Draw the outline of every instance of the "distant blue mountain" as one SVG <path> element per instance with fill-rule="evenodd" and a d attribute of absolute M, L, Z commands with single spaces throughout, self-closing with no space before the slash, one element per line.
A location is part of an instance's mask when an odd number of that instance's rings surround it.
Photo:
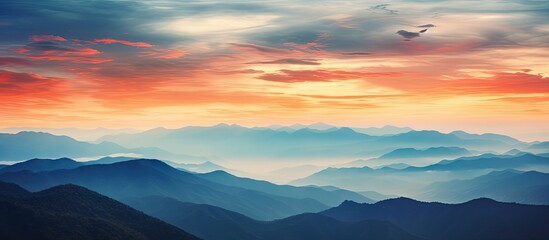
<path fill-rule="evenodd" d="M 438 163 L 422 167 L 409 167 L 401 169 L 386 167 L 375 169 L 369 167 L 341 168 L 328 168 L 304 178 L 293 181 L 290 184 L 297 185 L 331 185 L 355 191 L 376 191 L 387 194 L 410 196 L 414 196 L 426 186 L 434 182 L 443 181 L 456 178 L 467 178 L 476 177 L 493 170 L 516 169 L 531 170 L 549 166 L 549 158 L 547 157 L 529 154 L 509 155 L 484 154 L 479 156 L 458 158 L 453 160 L 443 160 Z"/>
<path fill-rule="evenodd" d="M 111 142 L 91 143 L 78 141 L 66 136 L 58 136 L 47 133 L 37 132 L 20 132 L 15 134 L 4 134 L 0 133 L 0 161 L 18 161 L 36 158 L 61 158 L 65 157 L 72 158 L 84 158 L 112 155 L 115 154 L 128 154 L 139 155 L 145 157 L 167 158 L 190 159 L 201 159 L 201 158 L 180 154 L 173 154 L 155 147 L 133 148 L 126 148 Z"/>
<path fill-rule="evenodd" d="M 268 222 L 256 221 L 238 213 L 209 205 L 184 203 L 176 200 L 164 197 L 152 196 L 143 198 L 127 200 L 129 205 L 146 213 L 186 230 L 195 235 L 207 240 L 265 240 L 298 239 L 330 240 L 334 239 L 357 240 L 365 239 L 388 240 L 417 240 L 422 239 L 408 233 L 391 223 L 384 221 L 369 220 L 355 223 L 339 221 L 321 214 L 308 213 Z"/>
<path fill-rule="evenodd" d="M 527 153 L 527 154 L 507 156 L 507 155 L 502 156 L 490 155 L 483 155 L 476 157 L 470 157 L 460 158 L 449 161 L 442 161 L 436 164 L 423 167 L 410 167 L 403 170 L 409 171 L 451 171 L 470 170 L 493 169 L 516 169 L 533 168 L 541 166 L 549 166 L 549 158 Z"/>
<path fill-rule="evenodd" d="M 521 143 L 520 141 L 514 138 L 507 136 L 499 134 L 488 133 L 480 134 L 472 134 L 462 131 L 454 131 L 449 134 L 455 135 L 462 139 L 472 139 L 481 140 L 498 141 L 503 142 L 509 144 L 517 144 Z"/>
<path fill-rule="evenodd" d="M 354 131 L 365 134 L 373 136 L 377 136 L 392 135 L 400 134 L 408 132 L 413 131 L 413 129 L 408 127 L 399 127 L 387 125 L 387 126 L 382 127 L 378 128 L 374 127 L 364 128 L 352 128 Z"/>
<path fill-rule="evenodd" d="M 549 174 L 535 171 L 522 172 L 514 170 L 505 170 L 503 171 L 495 171 L 482 176 L 467 180 L 455 180 L 435 183 L 425 188 L 425 192 L 417 197 L 419 198 L 445 202 L 460 202 L 481 197 L 485 197 L 495 199 L 500 201 L 533 204 L 544 204 L 549 205 Z"/>
<path fill-rule="evenodd" d="M 494 239 L 514 239 L 518 240 L 525 239 L 546 239 L 549 235 L 549 228 L 547 228 L 547 218 L 549 214 L 549 206 L 539 206 L 497 202 L 490 199 L 478 199 L 459 204 L 427 203 L 405 198 L 399 198 L 381 201 L 374 204 L 361 204 L 349 201 L 345 202 L 339 206 L 320 213 L 342 221 L 359 222 L 367 220 L 379 220 L 392 222 L 411 234 L 429 239 L 461 240 L 466 239 Z"/>
<path fill-rule="evenodd" d="M 176 153 L 181 153 L 199 156 L 205 156 L 237 159 L 292 159 L 296 158 L 305 159 L 314 159 L 336 157 L 356 157 L 369 156 L 375 152 L 391 150 L 404 147 L 417 148 L 429 148 L 435 146 L 452 146 L 476 150 L 506 151 L 512 148 L 521 148 L 528 145 L 512 138 L 499 135 L 477 135 L 458 132 L 446 134 L 435 131 L 409 131 L 393 135 L 379 136 L 371 136 L 346 127 L 332 128 L 320 130 L 304 127 L 294 131 L 276 130 L 269 128 L 248 128 L 236 125 L 219 124 L 211 127 L 186 127 L 178 129 L 169 129 L 159 128 L 135 134 L 121 134 L 105 136 L 101 140 L 113 142 L 129 148 L 144 147 L 157 147 Z"/>
<path fill-rule="evenodd" d="M 457 147 L 433 147 L 425 149 L 404 148 L 400 148 L 392 151 L 379 157 L 378 159 L 389 159 L 416 158 L 439 157 L 451 157 L 462 156 L 472 154 L 468 150 L 463 148 Z"/>
<path fill-rule="evenodd" d="M 549 153 L 549 141 L 545 141 L 547 142 L 543 142 L 535 143 L 531 145 L 527 148 L 527 150 L 532 151 L 536 153 Z"/>
<path fill-rule="evenodd" d="M 22 132 L 15 134 L 0 134 L 0 160 L 9 161 L 13 161 L 24 160 L 34 158 L 50 158 L 73 157 L 86 157 L 106 155 L 118 153 L 123 153 L 129 150 L 116 144 L 105 142 L 98 144 L 93 144 L 84 142 L 80 142 L 65 136 L 57 136 L 46 133 L 30 132 Z"/>
<path fill-rule="evenodd" d="M 255 179 L 237 177 L 221 170 L 208 173 L 202 174 L 196 175 L 207 180 L 218 183 L 230 186 L 234 186 L 267 193 L 280 196 L 304 199 L 308 198 L 317 200 L 326 205 L 331 206 L 335 206 L 345 200 L 351 200 L 359 202 L 374 202 L 370 199 L 357 193 L 341 189 L 330 191 L 325 190 L 315 187 L 298 187 L 287 185 L 277 185 L 266 181 L 254 180 Z"/>
<path fill-rule="evenodd" d="M 87 165 L 71 169 L 37 172 L 26 171 L 12 172 L 7 172 L 0 175 L 0 180 L 16 183 L 32 191 L 37 191 L 61 184 L 77 184 L 114 198 L 120 200 L 133 197 L 143 197 L 153 195 L 168 196 L 186 202 L 202 203 L 218 206 L 245 214 L 256 219 L 274 219 L 306 212 L 314 212 L 326 209 L 327 206 L 313 199 L 300 199 L 276 195 L 244 188 L 224 185 L 206 180 L 189 173 L 175 169 L 160 161 L 140 159 L 110 164 Z"/>

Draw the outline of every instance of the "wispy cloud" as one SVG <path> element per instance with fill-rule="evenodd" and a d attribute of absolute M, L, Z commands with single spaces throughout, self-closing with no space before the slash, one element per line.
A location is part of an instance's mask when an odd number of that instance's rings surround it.
<path fill-rule="evenodd" d="M 112 44 L 120 44 L 135 47 L 151 48 L 155 46 L 154 45 L 149 43 L 143 42 L 136 42 L 124 40 L 120 40 L 108 38 L 104 38 L 106 39 L 95 39 L 94 41 L 95 43 Z"/>

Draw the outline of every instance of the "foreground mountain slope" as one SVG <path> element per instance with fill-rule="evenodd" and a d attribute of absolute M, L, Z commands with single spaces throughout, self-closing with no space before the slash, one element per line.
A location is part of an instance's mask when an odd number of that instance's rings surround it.
<path fill-rule="evenodd" d="M 315 212 L 327 209 L 329 207 L 313 199 L 300 199 L 275 195 L 243 188 L 223 185 L 205 180 L 185 171 L 178 170 L 158 160 L 141 159 L 109 164 L 88 165 L 72 169 L 65 169 L 52 171 L 36 172 L 25 171 L 15 172 L 8 172 L 0 175 L 0 180 L 16 183 L 32 191 L 39 191 L 53 186 L 70 183 L 80 185 L 119 200 L 132 197 L 142 197 L 154 195 L 171 197 L 186 202 L 200 203 L 218 206 L 245 214 L 251 217 L 263 220 L 281 218 L 305 212 Z"/>
<path fill-rule="evenodd" d="M 485 175 L 476 178 L 465 180 L 455 180 L 435 183 L 425 188 L 425 192 L 417 197 L 421 199 L 427 199 L 432 201 L 453 202 L 461 202 L 476 198 L 483 197 L 491 198 L 499 201 L 525 203 L 532 204 L 544 204 L 549 205 L 549 174 L 535 171 L 522 172 L 513 170 L 506 170 L 504 171 L 495 171 Z"/>
<path fill-rule="evenodd" d="M 378 202 L 374 204 L 360 204 L 348 201 L 335 208 L 330 209 L 320 213 L 339 220 L 354 222 L 369 220 L 385 220 L 393 223 L 412 234 L 430 239 L 447 239 L 451 240 L 474 239 L 484 240 L 493 239 L 547 239 L 549 235 L 547 224 L 549 213 L 549 206 L 526 205 L 510 203 L 503 203 L 488 199 L 478 199 L 460 204 L 427 203 L 405 198 L 398 198 Z"/>
<path fill-rule="evenodd" d="M 340 221 L 318 214 L 311 213 L 298 215 L 274 221 L 257 221 L 237 213 L 213 206 L 184 203 L 168 198 L 156 196 L 136 199 L 129 199 L 125 201 L 131 206 L 142 211 L 188 231 L 206 240 L 260 240 L 297 239 L 302 240 L 315 239 L 344 239 L 348 240 L 371 239 L 384 240 L 395 239 L 420 239 L 404 231 L 393 224 L 383 221 L 366 221 L 354 223 Z"/>
<path fill-rule="evenodd" d="M 20 195 L 0 194 L 0 236 L 4 239 L 129 239 L 156 239 L 160 240 L 169 239 L 199 239 L 173 226 L 144 214 L 114 200 L 78 186 L 72 185 L 62 185 L 39 192 Z M 4 188 L 5 185 L 0 185 L 1 192 L 11 191 Z"/>

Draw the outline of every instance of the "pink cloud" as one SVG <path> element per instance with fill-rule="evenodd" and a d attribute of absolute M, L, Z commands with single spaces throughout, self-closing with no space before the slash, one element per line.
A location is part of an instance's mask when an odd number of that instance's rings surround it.
<path fill-rule="evenodd" d="M 135 42 L 124 40 L 120 40 L 108 38 L 104 38 L 106 39 L 95 39 L 94 41 L 95 43 L 112 44 L 118 43 L 119 44 L 128 45 L 126 46 L 140 47 L 149 48 L 154 47 L 154 45 L 144 42 Z"/>
<path fill-rule="evenodd" d="M 158 49 L 158 50 L 146 52 L 142 53 L 146 56 L 154 58 L 163 59 L 172 59 L 179 58 L 183 56 L 188 54 L 188 52 L 184 50 L 176 49 Z"/>
<path fill-rule="evenodd" d="M 66 39 L 60 36 L 52 35 L 34 35 L 32 36 L 31 36 L 30 40 L 34 42 L 43 41 L 67 41 Z"/>
<path fill-rule="evenodd" d="M 27 66 L 32 64 L 28 61 L 24 59 L 19 58 L 7 57 L 0 57 L 0 66 L 4 66 L 9 65 L 13 66 L 17 65 L 22 66 Z"/>

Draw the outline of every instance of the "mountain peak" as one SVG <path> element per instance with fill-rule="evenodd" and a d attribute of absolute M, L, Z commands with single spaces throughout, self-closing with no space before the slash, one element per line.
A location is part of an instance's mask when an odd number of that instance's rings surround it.
<path fill-rule="evenodd" d="M 351 200 L 346 200 L 342 202 L 338 207 L 353 207 L 361 204 Z"/>

